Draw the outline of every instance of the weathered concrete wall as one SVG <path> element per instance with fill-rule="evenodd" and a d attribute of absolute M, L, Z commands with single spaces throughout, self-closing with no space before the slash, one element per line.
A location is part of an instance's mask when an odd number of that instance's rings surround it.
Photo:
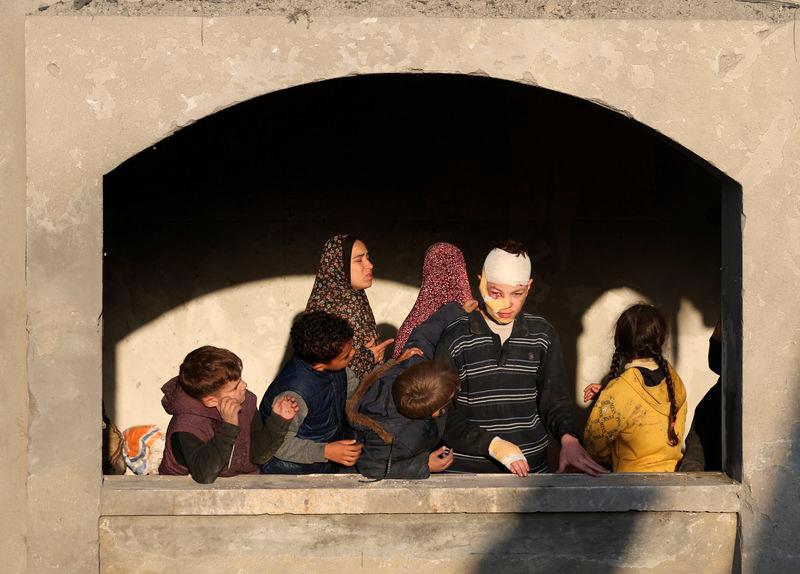
<path fill-rule="evenodd" d="M 446 0 L 364 0 L 356 2 L 345 0 L 273 0 L 269 2 L 254 0 L 218 0 L 211 2 L 196 0 L 85 0 L 76 8 L 74 3 L 45 0 L 41 4 L 47 15 L 122 15 L 129 16 L 175 15 L 188 16 L 203 14 L 210 16 L 250 15 L 282 16 L 295 22 L 305 23 L 317 17 L 346 16 L 368 16 L 391 17 L 405 16 L 490 18 L 595 19 L 655 19 L 678 20 L 696 19 L 785 21 L 791 18 L 793 2 L 753 2 L 706 0 L 665 0 L 657 2 L 644 2 L 633 0 L 594 0 L 590 2 L 577 2 L 573 0 L 544 0 L 537 2 L 522 0 L 461 0 L 457 2 Z"/>
<path fill-rule="evenodd" d="M 30 348 L 29 387 L 37 408 L 30 413 L 29 553 L 34 571 L 49 571 L 68 563 L 78 570 L 91 570 L 96 563 L 99 478 L 100 331 L 101 177 L 118 163 L 179 127 L 231 104 L 292 85 L 356 73 L 426 71 L 480 73 L 541 86 L 609 104 L 678 141 L 740 182 L 744 193 L 744 376 L 743 405 L 744 458 L 743 563 L 745 570 L 793 571 L 798 560 L 793 537 L 798 528 L 797 497 L 798 469 L 797 351 L 800 242 L 797 234 L 800 209 L 796 187 L 800 170 L 800 131 L 794 102 L 800 97 L 800 80 L 793 54 L 792 26 L 757 23 L 547 22 L 440 20 L 315 19 L 309 26 L 298 26 L 281 19 L 75 19 L 34 18 L 28 21 L 28 256 Z M 53 441 L 52 428 L 59 429 L 60 441 Z"/>
<path fill-rule="evenodd" d="M 540 474 L 521 479 L 509 474 L 460 475 L 450 474 L 437 475 L 425 480 L 387 480 L 365 483 L 359 474 L 301 476 L 277 475 L 251 475 L 218 480 L 211 485 L 198 485 L 189 477 L 164 476 L 128 477 L 105 477 L 102 492 L 101 516 L 241 516 L 291 514 L 333 515 L 338 514 L 497 514 L 615 512 L 681 512 L 736 513 L 740 508 L 740 484 L 721 473 L 672 473 L 634 474 L 616 473 L 595 477 L 579 474 Z"/>
<path fill-rule="evenodd" d="M 539 570 L 547 566 L 561 566 L 568 571 L 629 570 L 731 572 L 740 484 L 715 472 L 689 476 L 666 473 L 649 475 L 614 474 L 594 479 L 584 475 L 537 475 L 524 480 L 508 475 L 436 476 L 424 481 L 388 480 L 363 484 L 358 475 L 274 476 L 242 476 L 201 487 L 187 477 L 110 477 L 105 480 L 101 513 L 101 572 L 150 571 L 179 560 L 204 572 L 222 563 L 240 568 L 243 572 L 258 571 L 265 561 L 293 572 L 306 568 L 337 569 L 398 572 L 415 571 L 434 564 L 440 570 L 458 572 L 506 572 Z M 202 545 L 228 549 L 225 557 L 195 551 Z M 152 550 L 142 559 L 137 550 L 143 544 Z M 603 514 L 588 514 L 602 508 Z"/>
<path fill-rule="evenodd" d="M 539 514 L 535 515 L 380 515 L 209 517 L 104 517 L 100 522 L 101 573 L 158 573 L 167 570 L 189 570 L 200 573 L 225 571 L 260 572 L 267 568 L 289 574 L 320 570 L 351 572 L 417 572 L 431 570 L 446 573 L 470 573 L 552 571 L 587 573 L 621 571 L 634 573 L 687 572 L 727 573 L 731 571 L 736 525 L 736 514 L 680 513 Z"/>
<path fill-rule="evenodd" d="M 3 570 L 10 573 L 23 572 L 25 568 L 27 445 L 27 413 L 28 397 L 26 379 L 25 268 L 25 102 L 24 79 L 24 13 L 33 6 L 30 1 L 0 3 L 0 372 L 3 378 L 3 414 L 0 418 L 0 468 L 4 468 L 0 480 L 0 522 L 3 526 L 3 533 L 0 537 L 0 554 L 3 558 Z"/>

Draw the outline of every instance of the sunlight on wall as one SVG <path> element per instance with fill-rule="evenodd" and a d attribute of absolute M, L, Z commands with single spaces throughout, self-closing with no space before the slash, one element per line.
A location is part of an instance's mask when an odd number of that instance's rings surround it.
<path fill-rule="evenodd" d="M 227 348 L 241 357 L 244 365 L 243 376 L 250 389 L 260 400 L 269 383 L 276 375 L 284 359 L 291 325 L 296 315 L 303 311 L 314 282 L 314 276 L 281 277 L 238 285 L 197 298 L 175 308 L 120 340 L 116 347 L 116 424 L 122 429 L 138 424 L 155 424 L 165 430 L 169 420 L 160 403 L 162 395 L 160 388 L 164 382 L 177 375 L 179 365 L 186 354 L 193 349 L 206 344 Z M 377 279 L 367 292 L 378 324 L 389 323 L 397 330 L 414 303 L 418 289 L 409 285 Z"/>
<path fill-rule="evenodd" d="M 575 390 L 576 406 L 580 409 L 589 409 L 582 401 L 583 388 L 590 383 L 598 382 L 608 371 L 614 349 L 613 342 L 614 326 L 619 315 L 629 306 L 641 302 L 651 302 L 635 291 L 626 287 L 607 291 L 584 313 L 582 321 L 583 330 L 577 341 L 577 356 Z M 708 340 L 714 327 L 705 326 L 701 312 L 686 299 L 681 299 L 677 320 L 677 340 L 678 360 L 673 365 L 686 385 L 689 405 L 686 429 L 690 427 L 696 405 L 718 378 L 707 366 Z M 668 360 L 672 361 L 672 340 L 668 340 L 664 350 Z M 675 337 L 674 326 L 669 336 Z"/>
<path fill-rule="evenodd" d="M 701 312 L 689 301 L 682 298 L 678 314 L 679 335 L 678 340 L 679 357 L 675 367 L 684 382 L 687 389 L 689 408 L 687 415 L 687 429 L 690 427 L 696 406 L 710 388 L 715 384 L 718 377 L 708 366 L 708 357 L 709 339 L 715 326 L 706 327 Z"/>
<path fill-rule="evenodd" d="M 116 345 L 116 424 L 122 429 L 139 424 L 155 424 L 165 429 L 169 419 L 160 404 L 162 384 L 177 374 L 179 364 L 190 350 L 206 344 L 228 348 L 240 356 L 244 364 L 243 377 L 259 400 L 285 360 L 290 328 L 297 314 L 303 311 L 314 281 L 313 275 L 274 278 L 239 285 L 194 299 L 170 311 L 125 337 Z M 606 372 L 613 350 L 613 326 L 619 314 L 631 304 L 646 300 L 632 289 L 622 288 L 606 292 L 585 312 L 582 323 L 583 331 L 577 342 L 576 407 L 585 409 L 581 399 L 583 386 L 601 378 Z M 717 378 L 707 367 L 707 344 L 712 328 L 704 326 L 700 312 L 688 301 L 682 300 L 678 316 L 678 340 L 679 358 L 676 367 L 686 384 L 690 403 L 690 420 L 697 402 Z M 377 279 L 368 294 L 377 322 L 390 324 L 395 330 L 399 327 L 416 300 L 417 288 L 401 283 Z"/>
<path fill-rule="evenodd" d="M 588 410 L 589 406 L 582 401 L 584 386 L 599 382 L 608 371 L 614 348 L 613 342 L 614 326 L 617 319 L 624 310 L 635 303 L 651 301 L 630 288 L 619 288 L 608 291 L 598 298 L 585 312 L 582 319 L 582 332 L 576 343 L 575 396 L 575 404 L 579 409 Z"/>

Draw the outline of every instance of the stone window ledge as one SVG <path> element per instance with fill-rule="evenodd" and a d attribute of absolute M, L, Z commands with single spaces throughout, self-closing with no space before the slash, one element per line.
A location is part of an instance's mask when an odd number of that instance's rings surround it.
<path fill-rule="evenodd" d="M 737 513 L 740 507 L 740 484 L 721 473 L 627 474 L 621 473 L 595 478 L 583 475 L 538 475 L 522 479 L 509 475 L 458 475 L 436 476 L 422 481 L 392 480 L 364 483 L 359 475 L 273 476 L 244 476 L 218 480 L 212 485 L 199 485 L 187 477 L 148 476 L 136 477 L 105 477 L 102 490 L 101 516 L 255 515 L 304 514 L 316 515 L 337 514 L 410 514 L 578 512 L 671 511 L 694 512 Z"/>

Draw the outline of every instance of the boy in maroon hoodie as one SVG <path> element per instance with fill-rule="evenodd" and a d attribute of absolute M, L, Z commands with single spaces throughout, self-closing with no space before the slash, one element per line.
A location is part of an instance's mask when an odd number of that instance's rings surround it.
<path fill-rule="evenodd" d="M 228 477 L 240 474 L 259 474 L 260 465 L 267 462 L 282 444 L 291 420 L 298 411 L 298 405 L 290 397 L 283 397 L 273 402 L 272 411 L 279 416 L 271 416 L 263 423 L 256 406 L 256 396 L 247 389 L 247 385 L 241 378 L 242 360 L 229 350 L 208 346 L 204 346 L 189 353 L 181 364 L 178 377 L 173 378 L 162 387 L 164 394 L 162 405 L 172 418 L 167 429 L 164 454 L 158 473 L 166 475 L 191 475 L 196 482 L 210 484 L 219 476 Z"/>

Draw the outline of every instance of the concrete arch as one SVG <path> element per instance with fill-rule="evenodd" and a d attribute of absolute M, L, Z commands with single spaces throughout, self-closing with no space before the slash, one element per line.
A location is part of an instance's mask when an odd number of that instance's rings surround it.
<path fill-rule="evenodd" d="M 565 35 L 556 29 L 540 35 L 526 23 L 483 22 L 473 29 L 468 26 L 441 27 L 435 21 L 413 23 L 403 19 L 383 21 L 369 18 L 363 20 L 337 19 L 336 33 L 307 34 L 296 25 L 270 20 L 270 34 L 226 34 L 224 19 L 206 22 L 203 46 L 191 37 L 191 28 L 184 31 L 186 35 L 144 50 L 142 72 L 162 75 L 165 100 L 142 92 L 127 96 L 141 104 L 151 119 L 120 118 L 129 137 L 117 163 L 208 116 L 259 97 L 315 83 L 375 74 L 448 74 L 474 76 L 509 81 L 567 95 L 617 113 L 679 146 L 682 151 L 718 174 L 736 179 L 740 167 L 731 154 L 719 153 L 721 141 L 709 136 L 713 130 L 719 138 L 726 114 L 719 113 L 721 101 L 708 95 L 670 89 L 675 82 L 684 80 L 658 64 L 665 58 L 686 77 L 696 74 L 700 83 L 720 84 L 720 77 L 739 76 L 752 58 L 737 59 L 738 65 L 725 64 L 727 54 L 755 48 L 761 42 L 763 24 L 742 25 L 746 46 L 717 47 L 713 52 L 705 47 L 702 24 L 694 27 L 688 38 L 651 29 L 635 30 L 626 22 L 609 23 L 599 35 L 597 26 L 590 22 L 571 22 L 573 34 Z M 107 120 L 115 105 L 116 94 L 106 88 L 121 64 L 113 62 L 92 74 L 93 91 L 86 99 L 96 120 Z M 151 53 L 180 46 L 181 73 L 169 81 L 171 57 L 164 61 L 151 60 Z M 205 80 L 212 77 L 204 67 L 220 68 L 213 75 L 219 89 L 210 92 Z M 386 59 L 377 58 L 377 53 L 394 56 Z M 387 33 L 392 39 L 383 46 Z M 117 164 L 105 166 L 109 172 Z"/>

